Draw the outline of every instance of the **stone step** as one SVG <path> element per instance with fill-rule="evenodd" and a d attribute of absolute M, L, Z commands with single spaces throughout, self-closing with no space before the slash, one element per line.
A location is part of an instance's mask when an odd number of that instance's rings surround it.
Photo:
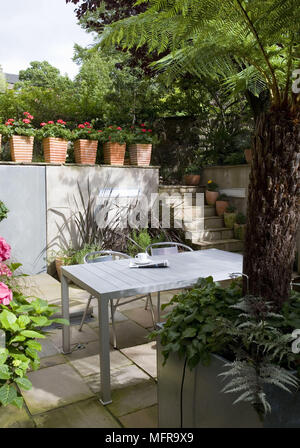
<path fill-rule="evenodd" d="M 224 228 L 224 219 L 221 215 L 221 217 L 217 216 L 206 216 L 204 219 L 204 225 L 205 229 Z"/>
<path fill-rule="evenodd" d="M 225 240 L 213 241 L 215 242 L 201 241 L 197 241 L 199 242 L 192 241 L 193 246 L 195 250 L 202 250 L 214 248 L 221 250 L 233 252 L 239 252 L 243 251 L 243 241 L 234 239 L 223 239 Z"/>
<path fill-rule="evenodd" d="M 234 239 L 234 234 L 233 229 L 231 229 L 224 227 L 220 227 L 222 228 L 205 229 L 203 236 L 203 240 L 206 241 L 212 242 L 221 240 Z"/>

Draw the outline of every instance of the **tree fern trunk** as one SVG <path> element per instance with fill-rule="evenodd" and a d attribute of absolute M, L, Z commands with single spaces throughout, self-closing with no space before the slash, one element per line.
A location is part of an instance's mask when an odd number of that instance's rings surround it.
<path fill-rule="evenodd" d="M 244 271 L 250 278 L 250 294 L 259 295 L 274 302 L 279 309 L 289 295 L 296 244 L 296 234 L 299 223 L 300 206 L 299 208 L 300 180 L 299 160 L 300 156 L 300 124 L 295 120 L 290 119 L 286 111 L 276 111 L 261 115 L 257 121 L 253 149 L 253 159 L 251 167 L 250 182 L 248 198 L 248 210 L 247 227 L 245 243 Z"/>

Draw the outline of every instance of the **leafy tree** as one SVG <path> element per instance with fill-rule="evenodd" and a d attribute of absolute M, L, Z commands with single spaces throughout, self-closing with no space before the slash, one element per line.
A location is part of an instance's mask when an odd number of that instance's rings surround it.
<path fill-rule="evenodd" d="M 123 20 L 106 27 L 102 36 L 102 46 L 121 45 L 124 49 L 147 45 L 149 52 L 156 51 L 163 54 L 167 50 L 171 52 L 155 65 L 175 78 L 187 72 L 200 76 L 206 76 L 226 83 L 229 93 L 245 92 L 255 115 L 255 129 L 248 201 L 248 216 L 244 263 L 244 272 L 250 277 L 250 293 L 270 299 L 279 307 L 288 299 L 295 251 L 296 233 L 299 223 L 299 160 L 300 128 L 299 95 L 292 92 L 292 72 L 300 65 L 299 27 L 300 15 L 299 0 L 225 0 L 221 2 L 214 0 L 149 0 L 146 12 Z"/>
<path fill-rule="evenodd" d="M 30 67 L 25 70 L 21 70 L 19 73 L 19 78 L 20 82 L 17 87 L 21 87 L 24 85 L 47 88 L 61 88 L 65 86 L 70 86 L 73 82 L 66 76 L 62 76 L 59 70 L 50 64 L 46 61 L 38 62 L 40 61 L 34 61 L 30 63 Z"/>
<path fill-rule="evenodd" d="M 6 82 L 5 77 L 2 70 L 2 68 L 0 65 L 0 93 L 5 91 L 6 87 Z"/>

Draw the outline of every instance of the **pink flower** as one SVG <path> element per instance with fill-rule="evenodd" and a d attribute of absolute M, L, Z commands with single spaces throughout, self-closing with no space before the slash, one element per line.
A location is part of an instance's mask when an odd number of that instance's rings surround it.
<path fill-rule="evenodd" d="M 122 130 L 122 128 L 121 127 L 117 127 L 117 130 Z"/>
<path fill-rule="evenodd" d="M 150 129 L 148 129 L 148 132 L 151 133 L 153 131 Z"/>
<path fill-rule="evenodd" d="M 89 122 L 85 122 L 84 125 L 90 125 L 90 123 Z"/>
<path fill-rule="evenodd" d="M 142 122 L 141 127 L 145 127 L 145 124 L 143 123 Z"/>
<path fill-rule="evenodd" d="M 8 119 L 7 122 L 12 122 L 16 121 L 12 118 L 10 119 Z"/>
<path fill-rule="evenodd" d="M 80 124 L 79 123 L 78 128 L 83 129 L 85 128 L 85 125 L 84 124 Z"/>
<path fill-rule="evenodd" d="M 67 123 L 65 122 L 61 119 L 60 119 L 56 121 L 58 122 L 57 123 L 64 125 Z"/>
<path fill-rule="evenodd" d="M 25 124 L 29 124 L 31 121 L 28 119 L 24 119 L 22 120 Z"/>
<path fill-rule="evenodd" d="M 23 112 L 23 115 L 28 116 L 26 115 L 30 115 L 30 113 L 28 112 Z"/>
<path fill-rule="evenodd" d="M 102 130 L 98 130 L 99 134 L 100 133 L 104 132 Z"/>
<path fill-rule="evenodd" d="M 54 124 L 54 121 L 48 121 L 48 124 Z"/>
<path fill-rule="evenodd" d="M 3 237 L 0 237 L 0 261 L 4 261 L 10 258 L 11 248 L 9 244 L 7 243 Z"/>
<path fill-rule="evenodd" d="M 142 129 L 142 132 L 146 132 L 146 129 Z"/>
<path fill-rule="evenodd" d="M 13 298 L 13 296 L 12 292 L 4 283 L 0 282 L 0 304 L 6 305 L 10 305 L 9 304 Z"/>
<path fill-rule="evenodd" d="M 5 276 L 10 277 L 12 276 L 12 272 L 11 271 L 7 266 L 6 264 L 2 263 L 0 263 L 0 276 Z"/>
<path fill-rule="evenodd" d="M 42 127 L 46 125 L 48 123 L 43 122 L 39 125 Z"/>

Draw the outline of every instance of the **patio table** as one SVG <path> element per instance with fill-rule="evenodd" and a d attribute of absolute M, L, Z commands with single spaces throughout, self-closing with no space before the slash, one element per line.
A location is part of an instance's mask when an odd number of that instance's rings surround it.
<path fill-rule="evenodd" d="M 135 269 L 129 268 L 130 259 L 119 260 L 62 267 L 61 289 L 62 307 L 62 317 L 69 320 L 69 302 L 68 279 L 93 295 L 98 301 L 99 333 L 100 377 L 101 387 L 101 403 L 105 405 L 111 403 L 110 368 L 109 316 L 108 307 L 110 299 L 117 299 L 155 292 L 186 288 L 195 284 L 198 278 L 212 276 L 215 281 L 229 280 L 231 273 L 241 273 L 243 259 L 242 255 L 216 249 L 207 249 L 198 251 L 178 253 L 166 256 L 170 264 L 169 268 L 157 268 Z M 63 354 L 71 353 L 70 326 L 63 325 Z M 158 256 L 153 256 L 152 259 L 162 259 Z"/>

